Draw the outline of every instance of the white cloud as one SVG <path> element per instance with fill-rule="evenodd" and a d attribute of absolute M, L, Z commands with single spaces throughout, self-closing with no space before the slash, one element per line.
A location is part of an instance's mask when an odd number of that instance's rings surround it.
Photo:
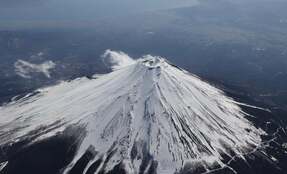
<path fill-rule="evenodd" d="M 107 49 L 105 52 L 102 56 L 103 59 L 105 64 L 108 66 L 109 66 L 114 70 L 116 70 L 130 65 L 135 63 L 135 60 L 133 59 L 128 55 L 120 51 L 114 51 Z"/>
<path fill-rule="evenodd" d="M 17 60 L 14 64 L 15 69 L 15 73 L 20 76 L 24 78 L 31 78 L 31 75 L 34 73 L 42 73 L 48 78 L 50 78 L 50 70 L 54 68 L 55 68 L 56 64 L 52 61 L 46 61 L 40 64 L 35 64 L 22 60 Z"/>

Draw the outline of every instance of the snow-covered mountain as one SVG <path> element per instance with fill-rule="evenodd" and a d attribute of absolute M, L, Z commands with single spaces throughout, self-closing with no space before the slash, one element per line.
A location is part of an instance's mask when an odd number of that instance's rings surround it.
<path fill-rule="evenodd" d="M 223 156 L 244 158 L 244 154 L 251 152 L 261 144 L 261 135 L 265 133 L 246 119 L 249 115 L 240 108 L 241 104 L 226 96 L 224 92 L 182 69 L 171 64 L 162 57 L 146 56 L 119 68 L 108 74 L 98 76 L 93 79 L 81 78 L 68 82 L 63 82 L 58 85 L 41 89 L 34 93 L 0 107 L 0 145 L 12 144 L 36 136 L 32 143 L 51 137 L 71 125 L 77 125 L 85 128 L 85 134 L 80 134 L 79 141 L 80 145 L 75 156 L 72 161 L 62 172 L 68 174 L 83 155 L 88 152 L 93 155 L 86 166 L 83 173 L 107 173 L 111 171 L 119 170 L 134 174 L 155 173 L 164 174 L 186 172 L 191 173 L 199 168 L 203 168 L 207 172 L 213 169 L 226 166 Z M 10 165 L 8 160 L 4 165 Z"/>

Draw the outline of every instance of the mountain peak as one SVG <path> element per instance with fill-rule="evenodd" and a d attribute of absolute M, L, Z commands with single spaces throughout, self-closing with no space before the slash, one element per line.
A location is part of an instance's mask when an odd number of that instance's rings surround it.
<path fill-rule="evenodd" d="M 130 65 L 95 79 L 80 78 L 70 82 L 64 82 L 56 86 L 41 89 L 37 94 L 27 96 L 0 108 L 0 127 L 10 134 L 1 132 L 2 143 L 12 143 L 28 138 L 37 132 L 38 140 L 49 137 L 71 125 L 83 125 L 87 133 L 82 138 L 81 144 L 74 159 L 64 172 L 68 174 L 77 162 L 91 147 L 97 152 L 85 170 L 98 161 L 102 161 L 97 171 L 105 173 L 116 170 L 119 166 L 128 173 L 145 173 L 150 170 L 159 173 L 173 173 L 185 170 L 195 170 L 199 162 L 206 171 L 212 166 L 224 166 L 223 159 L 224 155 L 240 157 L 261 144 L 260 135 L 265 132 L 256 128 L 246 118 L 247 114 L 243 112 L 237 102 L 226 96 L 224 92 L 212 86 L 195 76 L 168 63 L 163 57 L 146 56 Z M 42 127 L 40 132 L 35 131 Z"/>
<path fill-rule="evenodd" d="M 145 57 L 138 60 L 138 64 L 139 63 L 150 68 L 154 68 L 163 67 L 167 66 L 167 63 L 165 59 L 161 57 L 159 57 L 147 55 L 146 57 L 145 55 Z"/>

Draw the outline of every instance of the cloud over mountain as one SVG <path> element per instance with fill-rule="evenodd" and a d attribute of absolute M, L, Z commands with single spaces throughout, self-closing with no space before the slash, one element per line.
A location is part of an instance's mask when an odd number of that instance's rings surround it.
<path fill-rule="evenodd" d="M 102 56 L 103 60 L 106 65 L 110 67 L 114 70 L 116 70 L 132 64 L 135 63 L 135 60 L 133 59 L 128 55 L 123 52 L 119 51 L 113 51 L 109 49 L 105 51 L 105 52 Z"/>
<path fill-rule="evenodd" d="M 32 78 L 32 75 L 35 73 L 41 73 L 47 77 L 48 78 L 50 78 L 50 70 L 54 68 L 55 68 L 56 64 L 52 61 L 46 61 L 40 64 L 35 64 L 19 59 L 21 60 L 18 60 L 14 63 L 15 71 L 16 74 L 24 78 Z"/>

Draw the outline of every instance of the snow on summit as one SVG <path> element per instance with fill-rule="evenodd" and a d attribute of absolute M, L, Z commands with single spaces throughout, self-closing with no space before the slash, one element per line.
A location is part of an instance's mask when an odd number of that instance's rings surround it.
<path fill-rule="evenodd" d="M 115 71 L 95 79 L 80 78 L 69 82 L 64 82 L 56 86 L 40 89 L 37 93 L 12 102 L 0 108 L 0 126 L 3 130 L 0 134 L 2 145 L 23 140 L 37 133 L 38 137 L 35 141 L 51 136 L 71 125 L 83 125 L 86 131 L 76 155 L 73 160 L 63 172 L 68 173 L 83 155 L 92 148 L 96 152 L 84 171 L 88 172 L 93 164 L 100 161 L 99 167 L 95 169 L 95 173 L 99 172 L 106 173 L 120 168 L 128 173 L 153 173 L 166 174 L 193 170 L 198 162 L 208 171 L 211 166 L 224 166 L 222 155 L 239 156 L 252 150 L 261 144 L 260 136 L 265 132 L 256 128 L 245 118 L 246 114 L 241 109 L 237 102 L 226 96 L 224 92 L 203 81 L 196 76 L 169 63 L 163 57 L 145 56 L 137 60 L 131 59 L 127 54 L 115 52 L 108 50 L 104 56 L 116 57 L 120 60 L 130 60 L 125 66 L 117 67 Z M 34 131 L 40 127 L 42 132 Z"/>

